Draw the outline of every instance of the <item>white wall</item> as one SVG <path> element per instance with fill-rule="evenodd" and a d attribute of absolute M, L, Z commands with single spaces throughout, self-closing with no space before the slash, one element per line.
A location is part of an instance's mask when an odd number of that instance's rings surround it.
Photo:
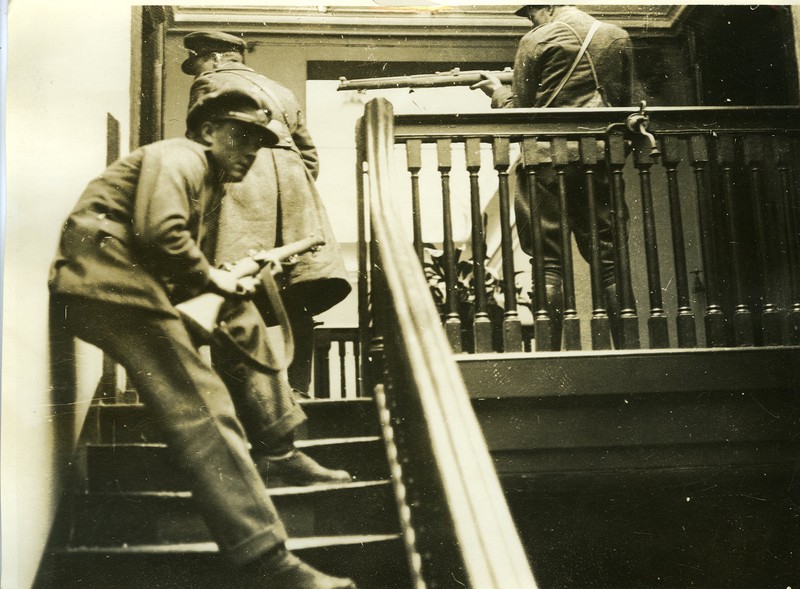
<path fill-rule="evenodd" d="M 54 451 L 49 422 L 50 413 L 47 320 L 47 271 L 56 246 L 61 224 L 88 181 L 105 167 L 106 112 L 121 121 L 123 153 L 128 145 L 131 7 L 125 2 L 35 0 L 10 0 L 7 99 L 7 232 L 5 245 L 2 428 L 2 588 L 23 589 L 30 586 L 53 514 L 55 493 L 50 465 Z M 79 347 L 82 395 L 75 409 L 78 417 L 86 410 L 95 381 L 96 351 Z"/>

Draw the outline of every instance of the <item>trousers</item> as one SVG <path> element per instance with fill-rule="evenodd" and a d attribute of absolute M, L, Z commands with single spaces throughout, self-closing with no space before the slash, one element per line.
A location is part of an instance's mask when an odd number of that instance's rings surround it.
<path fill-rule="evenodd" d="M 65 326 L 69 333 L 103 350 L 124 367 L 146 406 L 159 424 L 171 452 L 174 463 L 188 475 L 196 504 L 221 552 L 236 566 L 249 562 L 286 540 L 286 531 L 251 457 L 249 432 L 254 445 L 279 443 L 306 418 L 293 398 L 283 372 L 266 371 L 227 349 L 212 348 L 216 371 L 204 361 L 182 319 L 157 311 L 78 297 L 58 297 L 57 302 L 63 307 Z M 261 337 L 259 319 L 244 328 L 244 339 Z M 247 318 L 260 317 L 254 306 L 251 311 L 237 314 Z"/>
<path fill-rule="evenodd" d="M 560 284 L 563 274 L 563 261 L 561 240 L 558 174 L 553 166 L 545 164 L 537 167 L 536 188 L 540 206 L 545 273 L 549 283 Z M 597 222 L 601 275 L 604 287 L 608 287 L 616 282 L 613 228 L 613 210 L 608 176 L 603 168 L 594 174 L 594 197 Z M 581 256 L 589 263 L 591 259 L 589 205 L 582 172 L 578 164 L 574 161 L 565 167 L 565 180 L 568 226 L 572 233 Z M 522 166 L 516 165 L 515 170 L 515 211 L 520 242 L 523 251 L 532 256 L 533 248 L 531 232 L 531 213 L 528 195 L 528 178 Z M 627 220 L 627 209 L 622 212 L 622 220 Z"/>

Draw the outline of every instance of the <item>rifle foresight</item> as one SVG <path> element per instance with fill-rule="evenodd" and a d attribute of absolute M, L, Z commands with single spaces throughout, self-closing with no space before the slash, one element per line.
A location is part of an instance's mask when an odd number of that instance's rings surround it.
<path fill-rule="evenodd" d="M 339 80 L 338 91 L 353 90 L 367 90 L 401 88 L 429 88 L 455 86 L 469 86 L 479 82 L 484 79 L 483 72 L 498 78 L 504 84 L 511 84 L 513 79 L 513 68 L 506 68 L 502 71 L 474 70 L 461 71 L 458 67 L 446 72 L 438 72 L 431 74 L 418 74 L 401 76 L 381 77 L 349 80 L 343 76 Z"/>

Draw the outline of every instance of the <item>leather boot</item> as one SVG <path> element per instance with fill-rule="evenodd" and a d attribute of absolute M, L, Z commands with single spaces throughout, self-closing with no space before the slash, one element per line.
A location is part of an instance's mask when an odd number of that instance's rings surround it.
<path fill-rule="evenodd" d="M 562 337 L 563 313 L 563 295 L 562 284 L 560 276 L 554 276 L 548 275 L 546 278 L 546 294 L 549 313 L 551 322 L 551 330 L 552 338 L 549 350 L 558 351 L 561 349 Z"/>
<path fill-rule="evenodd" d="M 356 589 L 356 585 L 351 579 L 329 576 L 304 563 L 282 545 L 271 550 L 254 562 L 247 565 L 243 568 L 243 587 L 250 589 Z"/>
<path fill-rule="evenodd" d="M 340 484 L 352 481 L 352 476 L 344 470 L 335 470 L 324 467 L 300 450 L 292 449 L 288 454 L 281 456 L 260 455 L 254 458 L 256 466 L 266 485 L 271 488 L 282 486 L 307 486 L 321 484 Z"/>

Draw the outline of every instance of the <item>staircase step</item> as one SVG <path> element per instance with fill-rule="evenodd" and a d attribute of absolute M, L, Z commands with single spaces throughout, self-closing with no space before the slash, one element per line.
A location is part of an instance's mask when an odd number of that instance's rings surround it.
<path fill-rule="evenodd" d="M 190 492 L 146 492 L 142 493 L 93 493 L 75 496 L 72 543 L 83 545 L 143 544 L 160 544 L 210 541 L 211 537 L 202 518 L 197 512 Z M 291 537 L 300 537 L 391 533 L 399 528 L 391 486 L 388 481 L 370 481 L 331 485 L 321 485 L 310 487 L 287 487 L 268 490 Z"/>
<path fill-rule="evenodd" d="M 189 486 L 183 475 L 171 464 L 167 445 L 159 443 L 142 444 L 87 444 L 87 468 L 90 492 L 187 491 Z M 300 440 L 295 445 L 325 466 L 348 470 L 357 480 L 364 481 L 385 479 L 389 476 L 383 444 L 379 436 L 365 436 L 353 438 Z"/>
<path fill-rule="evenodd" d="M 301 400 L 300 404 L 308 418 L 307 422 L 297 429 L 297 439 L 309 439 L 374 436 L 379 434 L 378 421 L 373 399 L 369 398 L 339 400 Z M 94 429 L 97 443 L 158 443 L 164 441 L 157 427 L 157 421 L 152 418 L 143 404 L 109 404 L 102 403 L 93 405 L 86 420 Z"/>
<path fill-rule="evenodd" d="M 137 545 L 110 547 L 75 547 L 56 551 L 50 554 L 34 589 L 184 589 L 221 589 L 237 587 L 235 575 L 218 553 L 216 544 L 210 542 L 176 545 Z M 330 574 L 353 577 L 360 589 L 407 589 L 410 585 L 401 537 L 395 534 L 290 539 L 286 545 L 303 560 Z M 268 578 L 263 585 L 268 588 Z"/>

